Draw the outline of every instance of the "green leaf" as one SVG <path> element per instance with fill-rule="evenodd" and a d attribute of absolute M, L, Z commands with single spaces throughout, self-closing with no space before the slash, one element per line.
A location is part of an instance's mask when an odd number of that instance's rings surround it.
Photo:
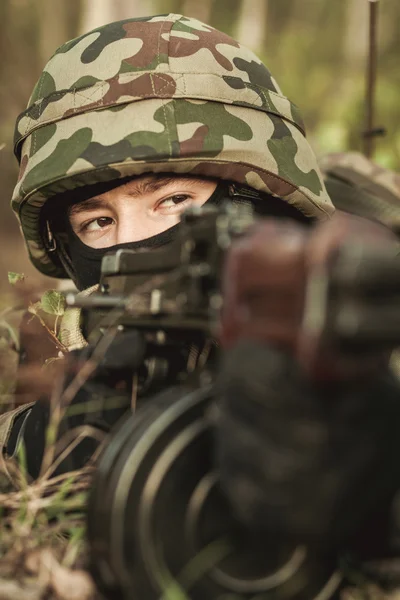
<path fill-rule="evenodd" d="M 23 273 L 19 273 L 10 271 L 8 273 L 8 280 L 11 285 L 14 285 L 25 280 L 25 276 Z"/>
<path fill-rule="evenodd" d="M 65 311 L 65 298 L 63 294 L 55 290 L 48 290 L 42 297 L 40 303 L 40 308 L 46 313 L 58 316 L 62 316 Z"/>

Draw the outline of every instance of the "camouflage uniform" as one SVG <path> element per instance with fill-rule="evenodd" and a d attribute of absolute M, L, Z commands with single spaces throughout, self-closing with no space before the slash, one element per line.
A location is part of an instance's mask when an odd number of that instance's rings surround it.
<path fill-rule="evenodd" d="M 389 227 L 398 234 L 400 234 L 400 175 L 395 173 L 376 164 L 358 152 L 345 152 L 325 155 L 320 159 L 319 163 L 325 177 L 325 185 L 336 208 L 351 213 L 378 221 Z"/>

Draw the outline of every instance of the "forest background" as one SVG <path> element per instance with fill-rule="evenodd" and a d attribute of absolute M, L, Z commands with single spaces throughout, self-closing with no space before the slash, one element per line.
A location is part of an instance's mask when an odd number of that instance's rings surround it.
<path fill-rule="evenodd" d="M 57 47 L 67 40 L 93 28 L 114 20 L 171 12 L 180 13 L 200 19 L 229 34 L 251 48 L 263 59 L 287 96 L 300 107 L 305 120 L 309 138 L 317 155 L 349 149 L 361 150 L 365 115 L 365 78 L 368 50 L 368 12 L 370 3 L 365 0 L 221 0 L 0 0 L 0 182 L 2 193 L 0 208 L 0 290 L 7 286 L 7 270 L 23 272 L 33 278 L 38 277 L 28 262 L 16 221 L 8 205 L 17 176 L 17 163 L 13 155 L 13 130 L 16 117 L 26 106 L 30 93 L 45 64 Z M 387 135 L 376 143 L 375 160 L 383 166 L 396 170 L 400 169 L 400 27 L 400 3 L 393 0 L 381 0 L 378 35 L 379 49 L 378 77 L 376 94 L 377 124 L 386 127 Z"/>
<path fill-rule="evenodd" d="M 57 47 L 69 39 L 113 20 L 174 12 L 198 18 L 229 34 L 254 50 L 268 66 L 285 94 L 300 107 L 305 119 L 309 139 L 317 155 L 338 151 L 362 149 L 362 132 L 365 127 L 365 78 L 368 50 L 368 0 L 0 0 L 0 184 L 2 191 L 0 206 L 0 317 L 16 300 L 7 278 L 7 271 L 22 272 L 43 288 L 55 287 L 56 282 L 39 276 L 29 264 L 17 223 L 9 205 L 18 170 L 17 162 L 13 155 L 13 133 L 16 116 L 26 108 L 29 96 L 44 66 Z M 0 531 L 0 598 L 71 600 L 93 598 L 93 584 L 80 572 L 72 571 L 87 554 L 84 543 L 85 529 L 83 516 L 89 479 L 55 481 L 48 477 L 29 486 L 21 468 L 18 481 L 22 489 L 9 493 L 0 487 L 0 504 L 3 510 Z M 400 27 L 400 0 L 380 0 L 378 77 L 376 94 L 377 124 L 386 128 L 388 134 L 376 142 L 375 160 L 383 166 L 400 171 Z M 17 356 L 4 360 L 8 349 L 7 342 L 5 347 L 0 346 L 0 391 L 8 390 L 10 362 L 15 363 Z M 42 558 L 31 552 L 43 547 Z"/>

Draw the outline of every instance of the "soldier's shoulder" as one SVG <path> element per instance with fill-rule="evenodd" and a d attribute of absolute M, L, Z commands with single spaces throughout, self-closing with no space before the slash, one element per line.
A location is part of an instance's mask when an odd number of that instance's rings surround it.
<path fill-rule="evenodd" d="M 360 153 L 356 152 L 345 152 L 341 153 L 333 153 L 322 156 L 318 162 L 323 173 L 327 190 L 335 207 L 340 210 L 379 221 L 396 232 L 400 234 L 400 174 L 383 167 L 370 160 Z"/>

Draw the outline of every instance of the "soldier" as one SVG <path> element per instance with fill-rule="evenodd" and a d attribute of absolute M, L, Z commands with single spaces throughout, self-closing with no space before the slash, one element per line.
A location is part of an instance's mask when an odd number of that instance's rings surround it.
<path fill-rule="evenodd" d="M 387 369 L 387 357 L 378 352 L 367 360 L 354 355 L 349 362 L 336 350 L 318 358 L 310 349 L 313 340 L 300 336 L 307 273 L 316 262 L 327 263 L 335 251 L 349 239 L 375 239 L 377 244 L 394 243 L 383 227 L 347 217 L 330 218 L 334 213 L 297 107 L 284 97 L 271 74 L 255 55 L 228 36 L 194 19 L 172 14 L 109 24 L 62 45 L 48 62 L 16 127 L 15 150 L 21 170 L 12 201 L 33 263 L 44 275 L 72 278 L 84 295 L 96 290 L 103 254 L 119 248 L 137 249 L 161 246 L 175 235 L 182 210 L 189 205 L 218 204 L 223 198 L 252 204 L 258 215 L 277 219 L 262 223 L 232 249 L 227 259 L 224 288 L 226 303 L 220 335 L 227 354 L 220 378 L 223 391 L 220 458 L 226 488 L 243 520 L 260 522 L 276 534 L 316 539 L 321 543 L 336 545 L 359 533 L 376 512 L 388 508 L 399 483 L 400 469 L 389 458 L 399 450 L 398 385 Z M 40 471 L 48 413 L 47 404 L 40 402 L 3 416 L 1 441 L 7 455 L 13 456 L 21 439 L 25 440 L 30 474 L 35 478 Z M 78 309 L 67 311 L 60 328 L 61 344 L 75 352 L 87 345 Z M 95 426 L 107 431 L 129 406 L 128 399 L 125 406 Z M 85 400 L 97 387 L 95 376 L 90 387 L 79 391 L 74 402 Z M 88 447 L 74 455 L 74 466 L 81 466 L 89 456 Z"/>

